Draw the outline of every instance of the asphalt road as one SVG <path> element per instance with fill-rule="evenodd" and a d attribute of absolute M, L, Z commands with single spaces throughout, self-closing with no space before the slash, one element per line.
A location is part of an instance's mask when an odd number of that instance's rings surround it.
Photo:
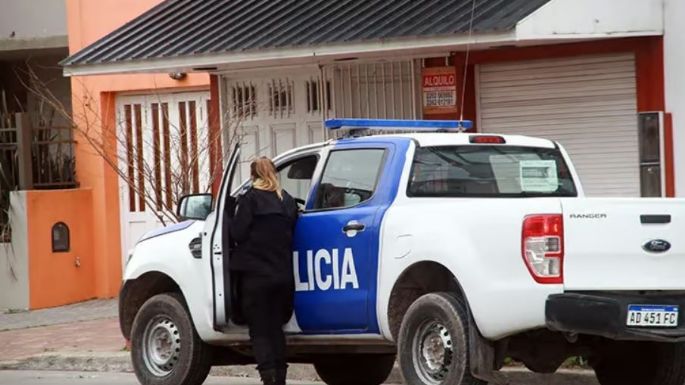
<path fill-rule="evenodd" d="M 138 382 L 133 374 L 104 373 L 61 372 L 49 371 L 0 371 L 0 385 L 111 385 L 137 385 Z M 227 377 L 212 377 L 204 384 L 213 385 L 261 385 L 260 381 L 256 379 L 251 379 Z M 289 381 L 288 384 L 311 385 L 324 385 L 320 383 L 308 382 L 293 382 Z"/>
<path fill-rule="evenodd" d="M 132 385 L 139 384 L 134 375 L 130 374 L 110 373 L 76 372 L 34 371 L 0 371 L 0 385 Z M 542 376 L 523 373 L 509 373 L 509 378 L 513 380 L 515 385 L 598 385 L 594 377 L 586 373 L 582 374 L 571 374 L 567 373 L 550 376 Z M 210 377 L 206 384 L 211 385 L 261 385 L 260 381 L 254 379 L 227 377 Z M 325 385 L 315 382 L 289 381 L 288 385 Z"/>

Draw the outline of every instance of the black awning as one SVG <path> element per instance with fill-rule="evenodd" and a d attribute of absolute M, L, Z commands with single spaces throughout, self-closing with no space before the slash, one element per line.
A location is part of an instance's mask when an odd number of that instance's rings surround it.
<path fill-rule="evenodd" d="M 447 36 L 469 33 L 473 0 L 167 0 L 103 38 L 61 62 L 66 67 L 131 63 L 172 58 L 299 47 L 392 40 L 413 37 Z M 545 4 L 550 0 L 475 0 L 476 5 L 473 22 L 473 33 L 511 31 L 519 21 Z"/>

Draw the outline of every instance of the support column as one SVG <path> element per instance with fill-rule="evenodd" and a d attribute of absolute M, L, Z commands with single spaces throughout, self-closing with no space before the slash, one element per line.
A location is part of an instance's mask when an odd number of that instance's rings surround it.
<path fill-rule="evenodd" d="M 215 197 L 218 197 L 223 171 L 223 158 L 222 143 L 223 137 L 221 131 L 221 113 L 220 86 L 220 79 L 218 75 L 210 75 L 210 98 L 208 111 L 209 119 L 210 157 L 210 172 L 212 183 L 212 192 Z"/>

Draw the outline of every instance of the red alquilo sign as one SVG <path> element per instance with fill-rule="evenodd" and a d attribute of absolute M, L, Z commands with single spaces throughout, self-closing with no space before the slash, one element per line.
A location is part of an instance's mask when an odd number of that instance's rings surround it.
<path fill-rule="evenodd" d="M 457 113 L 457 79 L 454 67 L 432 67 L 423 69 L 422 76 L 423 111 L 424 115 L 436 114 L 453 113 Z"/>

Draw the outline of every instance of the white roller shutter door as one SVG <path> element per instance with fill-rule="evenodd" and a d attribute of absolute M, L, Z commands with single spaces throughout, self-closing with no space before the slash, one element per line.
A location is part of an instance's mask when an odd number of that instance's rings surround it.
<path fill-rule="evenodd" d="M 578 172 L 587 196 L 619 196 L 636 197 L 640 195 L 635 60 L 632 54 L 623 55 L 594 56 L 481 65 L 478 72 L 479 90 L 479 126 L 483 132 L 537 136 L 559 141 L 570 154 Z"/>

